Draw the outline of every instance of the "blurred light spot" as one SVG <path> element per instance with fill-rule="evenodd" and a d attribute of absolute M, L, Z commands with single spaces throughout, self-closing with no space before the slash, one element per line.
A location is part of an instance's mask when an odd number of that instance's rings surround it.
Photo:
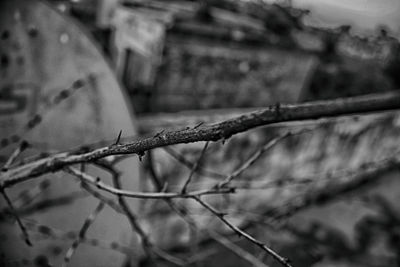
<path fill-rule="evenodd" d="M 70 39 L 68 34 L 66 33 L 64 33 L 60 35 L 60 42 L 63 44 L 65 44 L 69 42 L 69 38 Z"/>

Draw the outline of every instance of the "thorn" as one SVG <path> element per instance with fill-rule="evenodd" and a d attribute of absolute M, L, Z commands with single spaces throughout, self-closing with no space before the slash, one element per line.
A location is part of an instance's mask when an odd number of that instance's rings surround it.
<path fill-rule="evenodd" d="M 234 187 L 230 187 L 228 192 L 231 193 L 235 193 L 236 192 L 236 188 Z"/>
<path fill-rule="evenodd" d="M 29 246 L 33 246 L 32 242 L 27 238 L 24 238 L 25 243 Z"/>
<path fill-rule="evenodd" d="M 165 193 L 163 192 L 167 192 L 168 186 L 169 185 L 168 182 L 165 182 L 163 186 L 163 187 L 160 192 Z"/>
<path fill-rule="evenodd" d="M 278 101 L 275 105 L 275 109 L 276 115 L 275 113 L 276 117 L 280 117 L 280 104 Z"/>
<path fill-rule="evenodd" d="M 139 160 L 141 163 L 144 156 L 145 156 L 145 152 L 143 151 L 137 153 L 139 158 Z"/>
<path fill-rule="evenodd" d="M 166 131 L 164 129 L 154 135 L 154 138 L 158 138 Z"/>
<path fill-rule="evenodd" d="M 96 184 L 98 188 L 99 186 L 99 184 L 101 181 L 100 177 L 96 177 Z"/>
<path fill-rule="evenodd" d="M 193 127 L 193 129 L 197 129 L 198 128 L 205 123 L 203 122 L 201 122 L 199 123 Z"/>
<path fill-rule="evenodd" d="M 21 152 L 22 151 L 23 151 L 31 146 L 30 145 L 26 140 L 23 140 L 20 145 Z"/>
<path fill-rule="evenodd" d="M 114 145 L 118 145 L 120 142 L 121 137 L 122 133 L 122 129 L 121 129 L 116 140 L 116 141 Z"/>

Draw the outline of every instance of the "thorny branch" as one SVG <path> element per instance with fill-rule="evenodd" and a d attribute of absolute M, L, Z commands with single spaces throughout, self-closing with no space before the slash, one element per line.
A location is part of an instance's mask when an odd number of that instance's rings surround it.
<path fill-rule="evenodd" d="M 391 110 L 400 108 L 400 92 L 392 92 L 384 94 L 377 94 L 332 100 L 312 102 L 294 105 L 279 105 L 279 110 L 277 104 L 266 109 L 242 115 L 242 116 L 211 125 L 203 125 L 193 128 L 156 134 L 155 136 L 142 139 L 125 144 L 113 145 L 96 149 L 85 153 L 72 154 L 70 153 L 60 153 L 20 166 L 11 169 L 0 174 L 0 187 L 6 188 L 16 184 L 42 175 L 46 173 L 59 171 L 67 166 L 79 163 L 92 161 L 112 155 L 133 154 L 143 155 L 145 151 L 155 148 L 176 144 L 203 141 L 215 141 L 228 139 L 233 135 L 258 127 L 282 122 L 317 119 L 325 117 L 334 117 L 359 113 L 365 113 L 377 111 Z"/>

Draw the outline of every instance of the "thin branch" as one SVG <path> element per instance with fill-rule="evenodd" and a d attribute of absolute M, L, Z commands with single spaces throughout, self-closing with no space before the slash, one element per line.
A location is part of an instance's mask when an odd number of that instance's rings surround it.
<path fill-rule="evenodd" d="M 104 196 L 95 190 L 88 184 L 84 182 L 81 181 L 81 185 L 84 190 L 85 190 L 94 197 L 98 199 L 113 209 L 117 212 L 123 214 L 125 214 L 122 208 L 115 202 L 111 199 Z"/>
<path fill-rule="evenodd" d="M 162 191 L 163 184 L 160 178 L 157 174 L 154 166 L 153 157 L 153 151 L 149 150 L 146 157 L 147 161 L 147 168 L 149 172 L 151 178 L 154 185 L 157 189 L 157 191 Z"/>
<path fill-rule="evenodd" d="M 178 266 L 185 266 L 187 265 L 186 261 L 176 257 L 170 254 L 156 246 L 153 245 L 152 248 L 152 252 L 160 258 L 164 260 L 174 264 Z"/>
<path fill-rule="evenodd" d="M 30 145 L 27 141 L 23 140 L 18 147 L 11 155 L 7 161 L 4 165 L 1 170 L 3 172 L 7 171 L 9 168 L 15 161 L 20 154 L 27 149 Z"/>
<path fill-rule="evenodd" d="M 66 172 L 71 174 L 77 177 L 90 184 L 92 184 L 103 190 L 118 196 L 122 196 L 134 198 L 151 199 L 179 198 L 191 198 L 197 196 L 207 195 L 220 194 L 234 193 L 234 188 L 210 189 L 193 191 L 183 194 L 179 192 L 177 193 L 158 192 L 154 193 L 136 192 L 125 190 L 115 188 L 104 183 L 98 178 L 96 178 L 88 174 L 71 167 L 65 169 Z"/>
<path fill-rule="evenodd" d="M 78 238 L 76 239 L 68 250 L 64 258 L 64 262 L 62 266 L 66 267 L 70 261 L 75 251 L 79 245 L 85 237 L 87 231 L 97 216 L 102 210 L 104 208 L 104 204 L 101 200 L 95 209 L 88 217 L 84 222 L 79 232 Z"/>
<path fill-rule="evenodd" d="M 170 199 L 166 199 L 167 204 L 189 225 L 189 227 L 195 230 L 204 231 L 208 233 L 211 238 L 226 248 L 231 251 L 236 255 L 242 258 L 254 266 L 259 267 L 266 267 L 268 266 L 248 252 L 237 245 L 227 238 L 208 228 L 200 228 L 192 217 L 190 217 L 184 207 L 179 207 Z"/>
<path fill-rule="evenodd" d="M 237 245 L 227 238 L 222 235 L 221 235 L 216 232 L 212 231 L 213 232 L 209 231 L 212 233 L 211 237 L 219 243 L 233 252 L 238 256 L 244 259 L 255 267 L 269 267 L 256 257 L 244 249 Z"/>
<path fill-rule="evenodd" d="M 143 246 L 144 250 L 149 257 L 151 257 L 151 249 L 152 245 L 147 235 L 140 225 L 136 216 L 130 208 L 124 197 L 120 195 L 118 195 L 118 202 L 129 221 L 131 225 L 133 231 L 137 233 L 140 237 L 143 244 Z M 116 189 L 121 189 L 122 187 L 120 179 L 120 174 L 112 168 L 109 169 L 112 173 L 112 175 L 113 183 Z"/>
<path fill-rule="evenodd" d="M 192 217 L 188 215 L 188 211 L 184 207 L 180 207 L 171 199 L 164 199 L 164 200 L 176 214 L 182 218 L 188 225 L 191 229 L 195 230 L 206 231 L 210 236 L 213 239 L 237 255 L 250 263 L 255 266 L 260 267 L 266 267 L 266 265 L 252 255 L 235 244 L 228 239 L 223 237 L 211 229 L 205 228 L 204 229 L 199 227 L 196 222 Z M 151 178 L 158 191 L 162 191 L 162 187 L 157 182 L 159 179 L 156 172 L 154 170 L 153 165 L 148 167 L 153 168 L 153 172 L 151 172 Z"/>
<path fill-rule="evenodd" d="M 244 230 L 249 228 L 255 224 L 263 224 L 276 230 L 278 229 L 287 228 L 287 222 L 282 223 L 282 220 L 286 219 L 300 211 L 317 204 L 323 204 L 339 198 L 347 193 L 353 192 L 364 186 L 368 186 L 375 182 L 378 182 L 383 175 L 398 170 L 400 167 L 400 160 L 396 157 L 377 162 L 371 162 L 355 171 L 350 172 L 346 176 L 341 173 L 337 177 L 321 178 L 322 184 L 313 189 L 278 206 L 270 209 L 259 214 L 249 214 L 247 210 L 239 210 L 237 214 L 242 217 L 245 212 L 246 223 L 241 225 L 241 229 Z M 231 211 L 228 211 L 229 216 L 233 215 Z M 224 214 L 220 212 L 214 211 L 222 215 Z"/>
<path fill-rule="evenodd" d="M 194 167 L 195 163 L 193 163 L 184 157 L 184 156 L 173 149 L 169 147 L 163 147 L 164 151 L 166 152 L 173 158 L 183 165 L 191 170 Z M 218 179 L 225 178 L 225 175 L 206 169 L 202 166 L 198 166 L 195 171 L 199 174 L 203 176 L 214 178 Z"/>
<path fill-rule="evenodd" d="M 207 203 L 199 198 L 200 197 L 193 197 L 194 201 L 195 200 L 205 208 L 215 215 L 216 216 L 227 226 L 240 236 L 242 236 L 265 251 L 284 266 L 287 267 L 292 267 L 292 266 L 289 262 L 289 260 L 281 256 L 273 250 L 263 243 L 252 236 L 231 223 L 224 217 L 226 215 L 223 213 L 218 211 Z"/>
<path fill-rule="evenodd" d="M 191 255 L 187 258 L 187 262 L 188 266 L 192 266 L 192 265 L 196 266 L 196 263 L 203 261 L 208 258 L 216 254 L 220 251 L 217 247 L 209 247 L 211 248 L 206 248 L 202 250 L 197 252 L 195 255 Z"/>
<path fill-rule="evenodd" d="M 273 147 L 276 144 L 283 139 L 291 135 L 290 131 L 288 133 L 273 139 L 266 144 L 260 149 L 258 150 L 252 155 L 238 168 L 231 174 L 226 177 L 225 180 L 221 181 L 216 187 L 221 188 L 225 186 L 251 166 L 267 151 Z"/>
<path fill-rule="evenodd" d="M 392 110 L 400 108 L 400 92 L 391 92 L 383 94 L 377 94 L 332 100 L 321 101 L 305 103 L 294 105 L 275 105 L 263 110 L 246 114 L 236 118 L 224 121 L 220 123 L 181 130 L 162 133 L 158 135 L 138 140 L 125 144 L 109 146 L 96 149 L 89 152 L 72 155 L 65 153 L 61 153 L 14 168 L 0 174 L 0 187 L 4 188 L 9 187 L 20 182 L 34 178 L 46 173 L 58 171 L 73 164 L 92 161 L 112 155 L 129 154 L 135 154 L 142 155 L 146 151 L 154 148 L 183 143 L 189 143 L 201 141 L 216 141 L 230 138 L 232 135 L 250 130 L 257 127 L 283 122 L 303 120 L 319 119 L 325 117 L 335 117 L 360 113 L 367 113 L 379 111 Z"/>
<path fill-rule="evenodd" d="M 263 179 L 265 180 L 265 175 L 251 176 L 251 182 L 248 180 L 237 180 L 232 183 L 232 187 L 233 187 L 237 190 L 260 190 L 276 188 L 282 188 L 300 186 L 307 185 L 313 183 L 320 176 L 316 177 L 302 178 L 284 177 L 277 179 L 269 181 L 262 181 Z M 201 186 L 205 187 L 215 185 L 215 182 L 211 181 L 200 181 L 202 182 L 192 183 L 193 186 L 197 187 Z M 178 185 L 168 187 L 172 190 L 180 188 L 181 187 Z"/>
<path fill-rule="evenodd" d="M 197 168 L 201 165 L 203 157 L 204 157 L 206 151 L 209 144 L 209 142 L 206 142 L 204 146 L 198 159 L 192 168 L 188 177 L 183 186 L 181 190 L 181 193 L 184 194 L 186 193 L 187 186 L 188 186 Z"/>
<path fill-rule="evenodd" d="M 182 260 L 175 257 L 154 246 L 140 224 L 135 213 L 131 209 L 125 198 L 119 194 L 118 199 L 119 206 L 131 224 L 132 230 L 138 234 L 142 242 L 143 248 L 146 254 L 150 258 L 152 258 L 152 252 L 159 257 L 176 265 L 181 266 L 185 264 Z M 113 182 L 115 188 L 121 190 L 122 188 L 121 179 L 121 174 L 116 170 L 114 166 L 103 162 L 100 166 L 107 170 L 111 173 Z"/>
<path fill-rule="evenodd" d="M 12 201 L 10 199 L 6 193 L 4 189 L 0 189 L 2 194 L 8 205 L 12 214 L 16 220 L 22 233 L 26 244 L 30 246 L 32 246 L 28 233 L 17 212 L 13 205 Z"/>

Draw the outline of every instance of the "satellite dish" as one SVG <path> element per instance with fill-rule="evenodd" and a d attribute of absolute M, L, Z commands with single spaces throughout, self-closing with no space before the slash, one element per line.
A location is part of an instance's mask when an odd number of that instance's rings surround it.
<path fill-rule="evenodd" d="M 111 144 L 121 130 L 125 136 L 135 135 L 137 129 L 133 123 L 132 113 L 123 92 L 114 75 L 95 43 L 76 22 L 53 9 L 43 2 L 26 0 L 5 0 L 0 3 L 0 160 L 1 167 L 21 141 L 25 140 L 34 145 L 31 154 L 47 153 L 66 150 L 108 139 Z M 68 249 L 88 216 L 93 212 L 99 201 L 84 192 L 75 178 L 59 171 L 15 186 L 5 190 L 21 213 L 21 219 L 28 229 L 33 246 L 27 246 L 15 221 L 10 222 L 10 217 L 2 216 L 0 223 L 0 248 L 2 255 L 0 261 L 4 266 L 18 266 L 22 263 L 33 265 L 46 262 L 54 266 L 60 266 Z M 121 246 L 135 247 L 132 230 L 127 219 L 107 206 L 98 216 L 87 232 L 87 237 L 91 242 L 82 243 L 71 258 L 69 266 L 122 266 L 128 256 L 120 251 Z M 121 172 L 129 175 L 123 179 L 124 189 L 138 189 L 138 163 L 136 159 L 130 158 L 118 165 Z M 88 167 L 88 172 L 111 183 L 105 172 L 93 167 Z M 38 188 L 40 193 L 27 199 L 22 197 Z M 2 200 L 1 209 L 3 216 L 6 205 Z M 24 153 L 23 158 L 29 156 L 29 152 Z M 129 202 L 135 210 L 136 204 Z"/>

